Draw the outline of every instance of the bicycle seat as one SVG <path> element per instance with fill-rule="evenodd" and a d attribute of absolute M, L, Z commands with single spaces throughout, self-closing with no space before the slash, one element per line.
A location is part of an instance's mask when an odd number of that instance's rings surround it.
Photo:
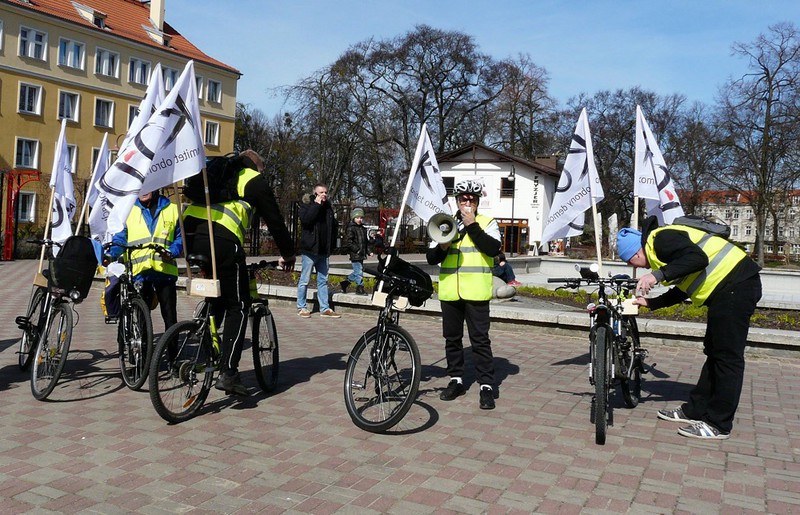
<path fill-rule="evenodd" d="M 209 257 L 205 255 L 199 254 L 189 254 L 186 259 L 187 263 L 191 266 L 199 267 L 202 271 L 207 271 L 211 269 L 211 261 Z"/>

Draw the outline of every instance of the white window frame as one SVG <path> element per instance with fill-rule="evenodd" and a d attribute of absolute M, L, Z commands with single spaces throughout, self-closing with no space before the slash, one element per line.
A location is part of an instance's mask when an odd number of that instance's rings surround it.
<path fill-rule="evenodd" d="M 2 19 L 0 19 L 0 50 L 4 49 L 3 48 L 4 32 L 4 23 Z"/>
<path fill-rule="evenodd" d="M 204 139 L 204 144 L 207 146 L 219 147 L 220 128 L 220 124 L 214 121 L 206 120 L 205 124 Z"/>
<path fill-rule="evenodd" d="M 36 195 L 34 192 L 24 191 L 19 191 L 16 201 L 16 207 L 20 222 L 35 222 L 36 214 Z M 25 217 L 21 212 L 23 203 L 23 199 L 29 199 L 29 211 Z"/>
<path fill-rule="evenodd" d="M 78 149 L 77 145 L 73 144 L 67 144 L 68 159 L 69 159 L 72 169 L 73 173 L 75 173 L 77 169 L 77 161 Z"/>
<path fill-rule="evenodd" d="M 204 91 L 204 78 L 201 76 L 196 76 L 196 86 L 198 97 L 198 99 L 203 99 L 204 97 L 203 93 Z"/>
<path fill-rule="evenodd" d="M 15 168 L 38 169 L 40 144 L 38 140 L 26 138 L 17 137 L 15 143 Z M 19 161 L 20 145 L 24 143 L 32 144 L 32 150 L 29 164 Z"/>
<path fill-rule="evenodd" d="M 137 114 L 138 114 L 139 106 L 138 104 L 129 104 L 128 107 L 128 111 L 127 128 L 129 129 L 131 126 Z"/>
<path fill-rule="evenodd" d="M 42 108 L 42 98 L 43 90 L 41 85 L 33 84 L 19 81 L 18 95 L 17 112 L 21 114 L 41 116 Z M 35 104 L 32 110 L 22 109 L 23 98 L 23 88 L 25 92 L 26 101 L 30 91 L 35 91 Z"/>
<path fill-rule="evenodd" d="M 86 47 L 84 43 L 66 38 L 59 38 L 58 55 L 58 65 L 70 68 L 83 70 L 85 66 L 85 49 Z M 76 50 L 78 54 L 76 57 Z"/>
<path fill-rule="evenodd" d="M 43 61 L 47 61 L 47 52 L 48 48 L 47 43 L 47 33 L 42 31 L 25 26 L 20 26 L 19 39 L 19 46 L 18 51 L 20 56 Z"/>
<path fill-rule="evenodd" d="M 207 101 L 214 103 L 221 103 L 222 97 L 222 82 L 210 79 L 209 78 L 207 89 Z M 216 86 L 212 88 L 212 84 Z M 212 94 L 215 96 L 212 99 Z"/>
<path fill-rule="evenodd" d="M 95 56 L 95 75 L 117 78 L 119 78 L 120 54 L 97 46 Z M 113 59 L 113 69 L 109 69 L 109 62 L 112 57 Z"/>
<path fill-rule="evenodd" d="M 168 67 L 164 67 L 162 70 L 162 79 L 163 77 L 165 91 L 170 91 L 175 85 L 180 75 L 180 70 L 174 69 Z"/>
<path fill-rule="evenodd" d="M 69 91 L 63 90 L 59 90 L 58 104 L 57 119 L 60 120 L 65 117 L 62 116 L 64 101 L 65 96 L 73 96 L 75 99 L 75 103 L 73 109 L 73 116 L 70 117 L 66 117 L 67 120 L 73 122 L 79 122 L 80 114 L 80 94 L 76 92 Z"/>
<path fill-rule="evenodd" d="M 94 122 L 94 126 L 113 129 L 114 123 L 114 117 L 115 105 L 114 101 L 106 98 L 95 97 L 94 116 L 93 118 Z M 108 124 L 98 124 L 98 107 L 100 102 L 106 103 L 110 105 L 109 115 L 107 120 Z"/>
<path fill-rule="evenodd" d="M 151 73 L 151 62 L 140 59 L 132 56 L 129 60 L 129 74 L 128 79 L 129 83 L 146 86 L 148 85 Z"/>

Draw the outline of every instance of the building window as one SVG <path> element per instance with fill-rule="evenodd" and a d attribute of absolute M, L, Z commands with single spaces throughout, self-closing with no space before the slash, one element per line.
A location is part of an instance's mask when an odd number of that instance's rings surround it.
<path fill-rule="evenodd" d="M 98 98 L 95 105 L 95 126 L 113 128 L 114 102 L 109 100 L 100 99 Z"/>
<path fill-rule="evenodd" d="M 21 138 L 18 138 L 16 145 L 15 167 L 20 168 L 38 168 L 38 157 L 39 144 L 38 140 L 33 140 Z"/>
<path fill-rule="evenodd" d="M 137 105 L 129 105 L 128 112 L 128 117 L 127 128 L 130 128 L 133 122 L 138 114 L 139 110 L 139 106 Z"/>
<path fill-rule="evenodd" d="M 748 225 L 746 226 L 745 227 L 745 235 L 748 236 L 752 235 L 752 226 Z"/>
<path fill-rule="evenodd" d="M 37 115 L 41 114 L 41 94 L 42 90 L 41 86 L 29 84 L 20 83 L 18 111 L 21 113 Z"/>
<path fill-rule="evenodd" d="M 0 50 L 2 50 L 3 46 L 3 40 L 4 30 L 3 20 L 0 20 Z"/>
<path fill-rule="evenodd" d="M 20 27 L 19 44 L 19 55 L 22 56 L 40 60 L 46 60 L 47 34 L 36 30 L 25 27 Z"/>
<path fill-rule="evenodd" d="M 77 122 L 79 121 L 78 115 L 79 111 L 79 94 L 64 91 L 59 92 L 58 120 L 65 118 L 70 121 Z"/>
<path fill-rule="evenodd" d="M 205 134 L 205 144 L 211 146 L 219 146 L 219 123 L 211 121 L 206 121 Z"/>
<path fill-rule="evenodd" d="M 732 237 L 737 237 L 739 232 L 738 229 L 740 228 L 736 225 L 732 226 Z"/>
<path fill-rule="evenodd" d="M 454 195 L 454 191 L 455 179 L 454 177 L 443 177 L 443 182 L 445 186 L 447 195 L 451 196 Z"/>
<path fill-rule="evenodd" d="M 514 181 L 509 180 L 506 176 L 501 179 L 501 189 L 500 194 L 501 198 L 512 198 L 514 195 Z"/>
<path fill-rule="evenodd" d="M 174 69 L 164 67 L 163 70 L 163 74 L 164 86 L 166 91 L 170 91 L 175 85 L 178 79 L 179 75 L 179 71 Z"/>
<path fill-rule="evenodd" d="M 222 93 L 221 88 L 221 83 L 217 81 L 212 80 L 208 80 L 207 98 L 208 102 L 221 103 L 221 97 Z"/>
<path fill-rule="evenodd" d="M 77 145 L 71 144 L 67 144 L 68 157 L 73 173 L 77 170 Z"/>
<path fill-rule="evenodd" d="M 196 86 L 198 97 L 198 99 L 203 99 L 203 85 L 204 81 L 203 77 L 197 76 L 196 77 Z"/>
<path fill-rule="evenodd" d="M 99 48 L 96 50 L 95 74 L 117 78 L 119 70 L 119 55 L 120 54 Z"/>
<path fill-rule="evenodd" d="M 129 82 L 142 85 L 148 85 L 150 74 L 150 63 L 136 58 L 131 58 L 129 64 Z"/>
<path fill-rule="evenodd" d="M 84 70 L 84 65 L 85 47 L 83 43 L 78 42 L 67 39 L 61 38 L 59 42 L 59 52 L 58 63 L 59 65 Z"/>
<path fill-rule="evenodd" d="M 18 193 L 17 202 L 17 211 L 20 222 L 35 222 L 35 193 L 22 191 Z"/>

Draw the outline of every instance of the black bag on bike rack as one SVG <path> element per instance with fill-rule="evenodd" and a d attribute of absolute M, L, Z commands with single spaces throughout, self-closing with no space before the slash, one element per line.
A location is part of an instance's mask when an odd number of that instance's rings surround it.
<path fill-rule="evenodd" d="M 83 236 L 70 236 L 66 240 L 55 258 L 50 258 L 49 279 L 52 286 L 66 291 L 77 290 L 80 295 L 80 300 L 85 299 L 91 287 L 98 264 L 97 257 L 91 239 Z"/>
<path fill-rule="evenodd" d="M 394 253 L 389 261 L 388 269 L 385 268 L 385 264 L 386 256 L 381 261 L 381 267 L 387 271 L 402 278 L 414 281 L 415 285 L 401 286 L 391 293 L 409 298 L 409 303 L 413 306 L 419 307 L 433 295 L 433 287 L 430 275 L 420 268 L 403 260 Z"/>

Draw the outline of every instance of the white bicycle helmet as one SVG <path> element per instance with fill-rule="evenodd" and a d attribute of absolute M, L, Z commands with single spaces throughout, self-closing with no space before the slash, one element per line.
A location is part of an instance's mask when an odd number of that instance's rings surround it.
<path fill-rule="evenodd" d="M 454 188 L 454 195 L 458 196 L 462 194 L 474 194 L 479 197 L 480 197 L 482 193 L 482 184 L 478 181 L 470 179 L 463 179 L 456 184 Z"/>

